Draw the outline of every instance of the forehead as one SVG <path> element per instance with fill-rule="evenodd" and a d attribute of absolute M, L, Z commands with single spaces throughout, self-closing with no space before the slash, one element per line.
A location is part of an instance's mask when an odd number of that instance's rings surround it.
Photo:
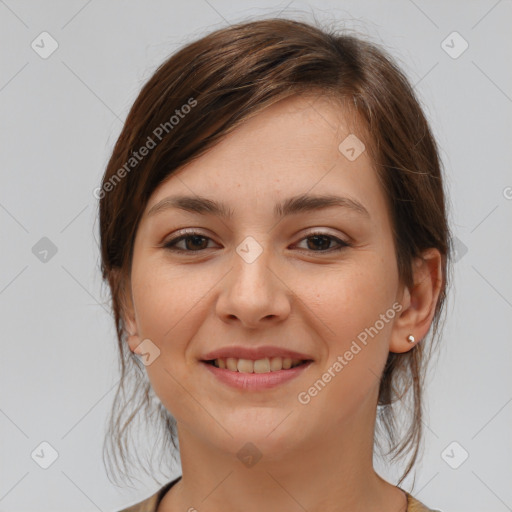
<path fill-rule="evenodd" d="M 347 116 L 339 103 L 322 94 L 306 94 L 281 100 L 248 119 L 207 152 L 175 172 L 155 190 L 147 204 L 146 213 L 167 196 L 177 194 L 198 195 L 229 203 L 236 212 L 250 207 L 260 209 L 268 202 L 274 204 L 293 195 L 304 194 L 310 191 L 317 194 L 336 193 L 358 199 L 376 213 L 385 206 L 385 200 L 379 185 L 376 173 L 367 151 L 364 135 L 358 131 L 353 116 Z M 347 143 L 356 152 L 346 153 Z"/>

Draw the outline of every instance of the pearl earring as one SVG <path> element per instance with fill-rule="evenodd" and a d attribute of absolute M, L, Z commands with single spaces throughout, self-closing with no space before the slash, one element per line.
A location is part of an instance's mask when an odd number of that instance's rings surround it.
<path fill-rule="evenodd" d="M 414 343 L 415 341 L 415 339 L 413 335 L 409 335 L 408 338 L 407 338 L 410 343 Z"/>

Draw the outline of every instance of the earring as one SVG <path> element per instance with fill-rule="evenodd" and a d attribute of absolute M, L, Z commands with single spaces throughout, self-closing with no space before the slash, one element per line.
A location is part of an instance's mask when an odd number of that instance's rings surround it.
<path fill-rule="evenodd" d="M 410 343 L 414 343 L 415 341 L 415 339 L 413 335 L 409 335 L 408 338 L 407 338 Z"/>

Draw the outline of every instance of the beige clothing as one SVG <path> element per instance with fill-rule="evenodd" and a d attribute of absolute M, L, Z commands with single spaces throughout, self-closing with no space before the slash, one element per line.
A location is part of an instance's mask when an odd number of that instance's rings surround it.
<path fill-rule="evenodd" d="M 167 491 L 177 482 L 182 478 L 179 477 L 168 483 L 151 496 L 140 502 L 122 510 L 119 512 L 156 512 L 158 506 Z M 408 502 L 407 512 L 437 512 L 433 509 L 428 508 L 405 491 L 404 491 L 406 493 Z"/>

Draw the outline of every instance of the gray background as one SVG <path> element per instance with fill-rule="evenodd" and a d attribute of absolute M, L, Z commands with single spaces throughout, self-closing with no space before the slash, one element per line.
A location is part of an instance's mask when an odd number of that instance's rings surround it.
<path fill-rule="evenodd" d="M 126 115 L 142 85 L 165 58 L 178 47 L 217 28 L 253 16 L 279 15 L 308 20 L 310 10 L 327 23 L 339 19 L 387 48 L 398 59 L 418 91 L 441 147 L 458 255 L 439 362 L 432 371 L 427 396 L 425 454 L 418 468 L 414 494 L 427 504 L 447 512 L 512 511 L 511 460 L 512 379 L 510 369 L 511 357 L 512 299 L 511 254 L 512 182 L 510 145 L 512 108 L 512 43 L 509 34 L 512 18 L 512 1 L 341 1 L 291 2 L 214 0 L 101 2 L 97 0 L 37 2 L 0 0 L 1 74 L 0 78 L 1 158 L 0 219 L 1 234 L 0 285 L 1 336 L 0 401 L 0 511 L 115 511 L 156 491 L 158 485 L 141 475 L 142 484 L 134 489 L 117 488 L 108 481 L 101 458 L 104 425 L 118 379 L 114 325 L 109 315 L 99 270 L 97 202 L 93 195 Z M 44 60 L 30 45 L 45 30 L 58 42 L 58 49 Z M 58 459 L 45 470 L 30 456 L 45 440 L 58 452 Z M 456 30 L 470 47 L 455 59 L 441 43 Z M 463 40 L 447 39 L 453 55 L 462 49 Z M 464 450 L 470 455 L 456 470 L 463 458 Z"/>

